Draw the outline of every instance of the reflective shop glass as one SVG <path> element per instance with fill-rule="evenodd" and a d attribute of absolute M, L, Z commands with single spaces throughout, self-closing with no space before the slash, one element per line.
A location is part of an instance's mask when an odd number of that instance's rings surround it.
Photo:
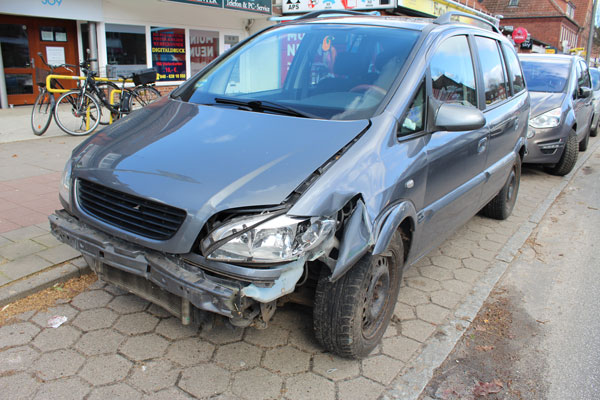
<path fill-rule="evenodd" d="M 551 59 L 525 59 L 521 60 L 526 83 L 529 91 L 540 92 L 554 92 L 558 93 L 564 90 L 566 85 L 570 67 L 570 60 L 560 60 L 555 58 Z"/>
<path fill-rule="evenodd" d="M 30 66 L 30 59 L 28 35 L 26 26 L 19 24 L 0 24 L 0 41 L 2 49 L 2 53 L 4 68 L 24 68 Z"/>
<path fill-rule="evenodd" d="M 474 69 L 468 42 L 466 36 L 460 35 L 445 40 L 436 50 L 430 62 L 430 67 L 432 83 L 433 95 L 435 99 L 445 102 L 457 102 L 466 105 L 470 105 L 477 106 L 477 98 L 475 86 L 475 78 Z"/>
<path fill-rule="evenodd" d="M 351 120 L 371 117 L 386 96 L 419 36 L 419 31 L 365 26 L 351 26 L 320 24 L 286 26 L 270 30 L 251 40 L 214 66 L 181 87 L 175 94 L 181 99 L 200 104 L 215 105 L 215 98 L 268 101 L 291 107 L 317 118 Z"/>
<path fill-rule="evenodd" d="M 508 89 L 502 62 L 496 40 L 484 37 L 477 36 L 476 39 L 479 57 L 483 72 L 486 105 L 490 105 L 508 98 Z"/>
<path fill-rule="evenodd" d="M 506 60 L 510 71 L 510 79 L 513 85 L 513 89 L 515 94 L 525 89 L 525 84 L 522 71 L 521 66 L 517 57 L 513 49 L 509 46 L 503 44 L 504 51 Z"/>
<path fill-rule="evenodd" d="M 115 65 L 138 65 L 142 68 L 146 66 L 147 61 L 146 54 L 145 26 L 113 24 L 105 24 L 106 36 L 106 41 L 108 64 Z"/>

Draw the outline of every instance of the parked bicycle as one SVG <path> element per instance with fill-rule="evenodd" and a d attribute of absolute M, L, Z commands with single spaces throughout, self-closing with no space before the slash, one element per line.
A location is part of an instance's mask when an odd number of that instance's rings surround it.
<path fill-rule="evenodd" d="M 71 135 L 77 136 L 86 135 L 95 130 L 98 124 L 107 124 L 128 114 L 136 109 L 141 108 L 160 97 L 160 92 L 150 84 L 156 80 L 156 72 L 152 69 L 146 70 L 126 76 L 119 76 L 122 82 L 120 89 L 115 83 L 107 81 L 98 81 L 96 72 L 91 70 L 90 63 L 95 59 L 88 59 L 80 64 L 80 68 L 85 78 L 83 84 L 77 89 L 66 92 L 59 97 L 54 108 L 54 116 L 57 123 L 62 130 Z M 135 87 L 130 89 L 125 87 L 126 81 L 131 79 L 134 81 Z M 117 99 L 113 94 L 118 94 Z"/>
<path fill-rule="evenodd" d="M 71 64 L 49 65 L 44 58 L 41 52 L 38 52 L 38 55 L 49 70 L 36 68 L 36 83 L 39 88 L 39 94 L 36 99 L 32 109 L 31 120 L 31 124 L 34 134 L 39 136 L 45 133 L 49 126 L 54 112 L 54 108 L 56 103 L 54 94 L 48 91 L 46 85 L 46 79 L 49 74 L 54 74 L 57 69 L 63 68 L 71 72 L 75 72 L 70 68 L 76 68 L 76 66 Z M 52 88 L 64 89 L 64 87 L 58 80 L 52 79 L 51 84 Z"/>

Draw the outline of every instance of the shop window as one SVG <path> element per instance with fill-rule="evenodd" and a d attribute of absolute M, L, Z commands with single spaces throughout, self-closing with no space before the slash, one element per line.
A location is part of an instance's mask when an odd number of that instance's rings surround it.
<path fill-rule="evenodd" d="M 186 75 L 185 30 L 176 28 L 151 27 L 152 59 L 152 65 L 158 74 L 158 80 L 163 81 L 171 81 L 186 80 Z"/>
<path fill-rule="evenodd" d="M 0 41 L 2 49 L 2 54 L 4 66 L 6 68 L 22 68 L 30 66 L 29 44 L 28 40 L 27 29 L 26 25 L 16 24 L 0 24 Z"/>
<path fill-rule="evenodd" d="M 145 27 L 141 26 L 112 24 L 105 24 L 106 36 L 106 41 L 108 64 L 117 65 L 139 65 L 146 66 L 146 50 Z"/>
<path fill-rule="evenodd" d="M 190 56 L 191 64 L 190 69 L 192 75 L 198 72 L 213 60 L 219 56 L 219 32 L 195 30 L 190 30 Z"/>

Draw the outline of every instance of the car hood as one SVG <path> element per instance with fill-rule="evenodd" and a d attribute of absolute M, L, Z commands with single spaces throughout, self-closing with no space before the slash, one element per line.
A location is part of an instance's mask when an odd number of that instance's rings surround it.
<path fill-rule="evenodd" d="M 530 92 L 531 104 L 531 119 L 543 113 L 551 110 L 557 108 L 561 107 L 565 94 L 566 93 L 536 92 Z"/>
<path fill-rule="evenodd" d="M 370 124 L 369 120 L 349 121 L 319 120 L 253 112 L 224 107 L 199 105 L 166 98 L 134 113 L 90 138 L 75 150 L 73 175 L 131 194 L 150 199 L 183 209 L 202 223 L 214 213 L 226 209 L 280 204 L 308 177 Z"/>

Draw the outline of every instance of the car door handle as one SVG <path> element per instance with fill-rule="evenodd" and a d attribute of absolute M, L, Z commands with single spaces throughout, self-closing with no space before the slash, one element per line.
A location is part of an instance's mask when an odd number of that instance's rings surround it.
<path fill-rule="evenodd" d="M 488 139 L 489 138 L 485 137 L 481 139 L 480 138 L 478 145 L 477 152 L 480 153 L 484 152 L 486 150 Z"/>

